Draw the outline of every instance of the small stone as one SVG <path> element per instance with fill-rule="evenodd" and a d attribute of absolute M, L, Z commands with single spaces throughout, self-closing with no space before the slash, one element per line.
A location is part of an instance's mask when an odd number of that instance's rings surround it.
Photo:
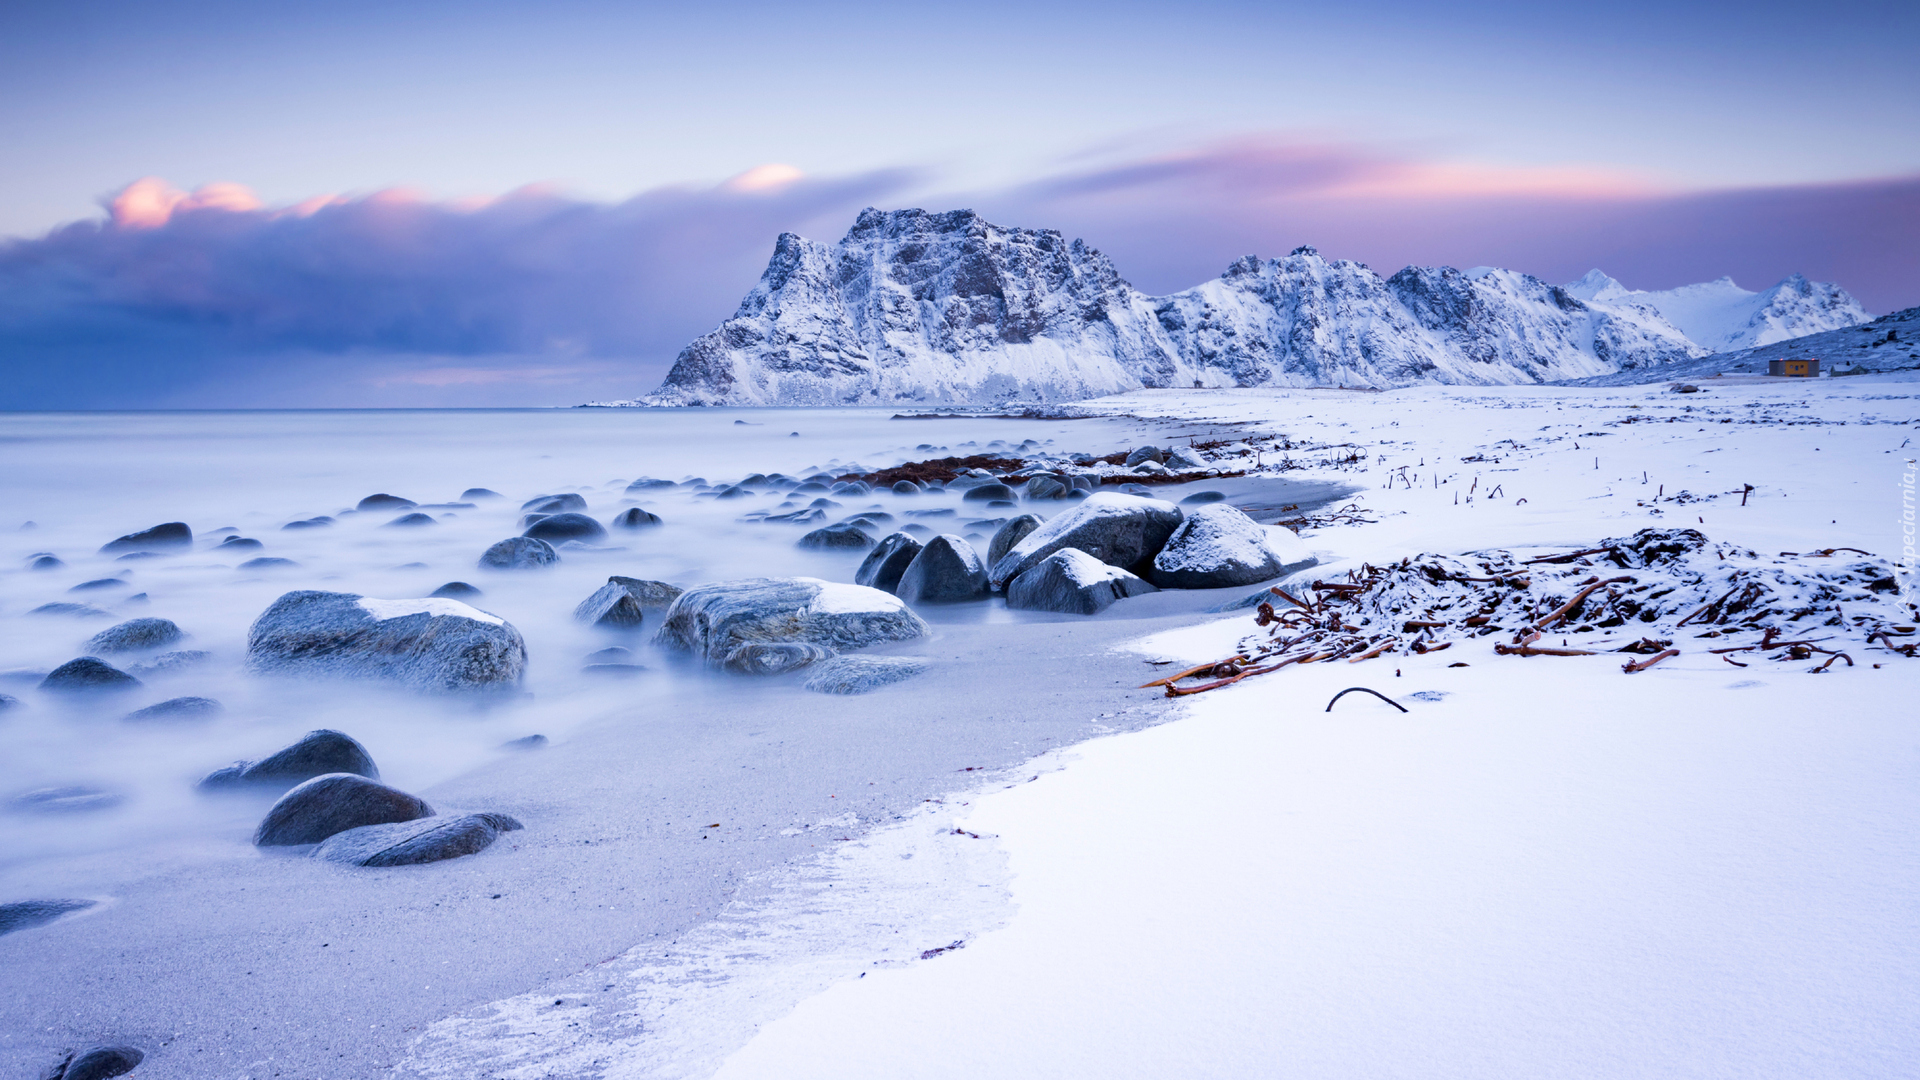
<path fill-rule="evenodd" d="M 502 745 L 502 749 L 513 750 L 529 750 L 543 748 L 549 744 L 548 738 L 542 734 L 534 734 L 511 740 Z"/>
<path fill-rule="evenodd" d="M 464 601 L 478 598 L 484 595 L 481 589 L 462 581 L 453 581 L 444 584 L 429 594 L 430 597 L 455 599 Z"/>
<path fill-rule="evenodd" d="M 75 1057 L 71 1057 L 48 1076 L 47 1080 L 106 1080 L 129 1073 L 144 1060 L 144 1052 L 131 1046 L 115 1045 L 92 1048 Z"/>
<path fill-rule="evenodd" d="M 533 523 L 523 533 L 524 537 L 540 539 L 551 543 L 567 541 L 594 542 L 603 540 L 608 536 L 605 528 L 592 518 L 580 513 L 562 512 L 553 514 Z"/>
<path fill-rule="evenodd" d="M 289 522 L 281 527 L 283 531 L 293 531 L 329 527 L 336 522 L 333 518 L 326 516 L 317 517 Z"/>
<path fill-rule="evenodd" d="M 260 540 L 236 536 L 228 536 L 215 550 L 222 552 L 226 552 L 246 550 L 260 550 L 264 548 L 264 544 Z"/>
<path fill-rule="evenodd" d="M 97 905 L 97 901 L 81 899 L 49 899 L 0 904 L 0 936 L 46 924 L 72 912 L 89 909 Z"/>
<path fill-rule="evenodd" d="M 1184 519 L 1183 511 L 1169 502 L 1120 494 L 1102 493 L 1089 498 L 1030 533 L 990 566 L 990 576 L 996 588 L 1005 588 L 1009 582 L 1058 550 L 1073 547 L 1113 567 L 1146 569 Z"/>
<path fill-rule="evenodd" d="M 349 593 L 302 590 L 281 595 L 253 624 L 248 633 L 248 667 L 259 674 L 318 678 L 383 680 L 426 692 L 486 692 L 517 686 L 526 667 L 526 646 L 518 630 L 504 620 L 451 599 L 380 599 Z"/>
<path fill-rule="evenodd" d="M 478 563 L 482 569 L 529 569 L 545 567 L 559 562 L 559 556 L 552 546 L 543 540 L 529 537 L 514 537 L 494 544 L 484 552 Z"/>
<path fill-rule="evenodd" d="M 458 498 L 462 501 L 469 501 L 481 499 L 496 499 L 504 497 L 497 492 L 484 488 L 476 487 L 464 490 Z"/>
<path fill-rule="evenodd" d="M 279 557 L 261 557 L 244 561 L 236 569 L 251 571 L 265 571 L 297 568 L 300 564 L 293 560 Z"/>
<path fill-rule="evenodd" d="M 91 652 L 109 654 L 159 649 L 180 642 L 185 636 L 178 626 L 168 619 L 145 617 L 126 621 L 99 633 L 88 641 L 87 647 Z"/>
<path fill-rule="evenodd" d="M 45 571 L 63 568 L 66 564 L 55 556 L 48 554 L 34 557 L 29 566 L 30 570 Z"/>
<path fill-rule="evenodd" d="M 922 488 L 908 480 L 900 480 L 893 484 L 891 488 L 892 492 L 897 495 L 918 495 L 922 493 Z"/>
<path fill-rule="evenodd" d="M 914 657 L 839 656 L 817 665 L 804 684 L 804 689 L 814 692 L 841 695 L 862 694 L 912 677 L 924 671 L 929 666 L 926 660 Z"/>
<path fill-rule="evenodd" d="M 1036 475 L 1029 480 L 1026 486 L 1025 497 L 1030 501 L 1055 500 L 1063 497 L 1071 490 L 1070 486 L 1056 477 L 1044 475 Z"/>
<path fill-rule="evenodd" d="M 1193 493 L 1181 499 L 1178 505 L 1185 506 L 1196 506 L 1224 501 L 1226 497 L 1222 492 L 1208 490 Z"/>
<path fill-rule="evenodd" d="M 662 519 L 658 516 L 635 506 L 615 516 L 612 520 L 612 525 L 617 528 L 632 530 L 661 525 Z"/>
<path fill-rule="evenodd" d="M 100 548 L 101 553 L 134 552 L 159 552 L 183 549 L 191 547 L 193 536 L 191 530 L 184 522 L 171 522 L 119 537 Z"/>
<path fill-rule="evenodd" d="M 490 846 L 500 833 L 524 828 L 518 820 L 504 814 L 484 813 L 442 818 L 436 816 L 410 822 L 368 825 L 339 832 L 328 838 L 311 855 L 316 858 L 363 867 L 386 867 L 422 864 L 475 854 Z"/>
<path fill-rule="evenodd" d="M 1169 470 L 1176 472 L 1187 472 L 1202 471 L 1209 468 L 1209 463 L 1190 447 L 1172 447 L 1167 450 L 1162 460 Z"/>
<path fill-rule="evenodd" d="M 438 524 L 435 518 L 428 514 L 415 512 L 408 514 L 385 523 L 384 527 L 395 527 L 408 528 L 430 526 Z"/>
<path fill-rule="evenodd" d="M 671 489 L 677 486 L 674 481 L 652 478 L 638 479 L 627 485 L 626 492 L 633 492 L 653 491 Z"/>
<path fill-rule="evenodd" d="M 857 526 L 850 522 L 842 522 L 809 532 L 798 541 L 796 546 L 804 549 L 821 550 L 865 550 L 873 545 L 873 540 Z"/>
<path fill-rule="evenodd" d="M 252 842 L 257 846 L 289 846 L 317 843 L 346 830 L 369 825 L 405 822 L 433 816 L 434 810 L 419 798 L 354 774 L 336 773 L 319 776 L 299 784 L 280 798 L 261 821 Z"/>
<path fill-rule="evenodd" d="M 137 710 L 122 718 L 129 722 L 172 721 L 186 721 L 210 719 L 224 712 L 224 706 L 216 700 L 204 697 L 186 696 L 171 699 Z"/>
<path fill-rule="evenodd" d="M 48 692 L 71 693 L 98 692 L 117 692 L 136 689 L 143 685 L 140 680 L 115 668 L 96 657 L 86 656 L 68 662 L 51 671 L 39 684 L 39 689 Z"/>
<path fill-rule="evenodd" d="M 415 501 L 383 493 L 363 497 L 356 506 L 356 510 L 362 511 L 396 509 L 409 509 L 418 505 Z"/>

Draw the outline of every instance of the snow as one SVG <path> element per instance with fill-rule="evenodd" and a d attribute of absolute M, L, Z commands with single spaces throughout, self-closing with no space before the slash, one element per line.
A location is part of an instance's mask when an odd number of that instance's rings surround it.
<path fill-rule="evenodd" d="M 1597 269 L 1563 288 L 1585 301 L 1616 308 L 1651 307 L 1698 345 L 1716 353 L 1758 346 L 1871 322 L 1872 316 L 1837 284 L 1811 282 L 1797 273 L 1759 294 L 1741 288 L 1730 277 L 1659 291 L 1632 290 Z"/>
<path fill-rule="evenodd" d="M 446 598 L 401 599 L 397 600 L 362 597 L 356 603 L 376 620 L 381 621 L 423 613 L 433 617 L 453 617 L 469 619 L 494 625 L 502 625 L 504 620 L 458 601 Z"/>
<path fill-rule="evenodd" d="M 905 609 L 905 603 L 892 594 L 860 585 L 803 578 L 798 580 L 817 582 L 821 589 L 806 610 L 820 614 L 844 614 L 868 612 L 893 612 Z"/>

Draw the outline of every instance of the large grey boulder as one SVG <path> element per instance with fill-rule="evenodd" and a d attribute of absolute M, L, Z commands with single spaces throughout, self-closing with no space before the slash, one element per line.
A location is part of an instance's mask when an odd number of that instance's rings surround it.
<path fill-rule="evenodd" d="M 1174 447 L 1167 450 L 1163 463 L 1171 470 L 1177 472 L 1203 471 L 1209 467 L 1209 463 L 1190 447 Z"/>
<path fill-rule="evenodd" d="M 741 645 L 768 642 L 800 642 L 838 651 L 858 649 L 881 642 L 913 639 L 927 634 L 931 628 L 896 597 L 877 589 L 810 578 L 759 578 L 699 585 L 683 593 L 668 610 L 655 640 L 661 645 L 690 651 L 717 668 Z"/>
<path fill-rule="evenodd" d="M 720 665 L 727 670 L 754 675 L 778 675 L 835 657 L 834 649 L 805 642 L 754 642 L 737 646 L 727 654 Z"/>
<path fill-rule="evenodd" d="M 542 539 L 524 536 L 511 538 L 495 543 L 484 552 L 479 561 L 479 566 L 484 569 L 531 569 L 549 566 L 559 562 L 559 556 L 552 546 Z"/>
<path fill-rule="evenodd" d="M 64 693 L 115 692 L 137 689 L 143 685 L 140 680 L 95 657 L 85 656 L 68 662 L 56 668 L 42 679 L 38 686 L 41 691 Z"/>
<path fill-rule="evenodd" d="M 111 627 L 97 634 L 87 642 L 87 648 L 92 652 L 106 654 L 151 650 L 168 646 L 180 641 L 185 636 L 178 626 L 170 620 L 159 618 L 136 618 Z"/>
<path fill-rule="evenodd" d="M 969 541 L 957 535 L 943 534 L 931 539 L 924 545 L 900 578 L 896 594 L 909 604 L 934 604 L 966 602 L 984 597 L 988 592 L 986 566 Z"/>
<path fill-rule="evenodd" d="M 138 552 L 165 552 L 182 550 L 190 547 L 193 539 L 191 529 L 183 522 L 171 522 L 119 537 L 100 548 L 101 553 Z"/>
<path fill-rule="evenodd" d="M 1137 572 L 1145 570 L 1183 520 L 1182 511 L 1174 504 L 1156 499 L 1113 493 L 1098 493 L 1036 528 L 990 567 L 992 586 L 998 589 L 1063 548 L 1075 548 L 1106 564 Z"/>
<path fill-rule="evenodd" d="M 1007 485 L 996 481 L 982 484 L 968 488 L 962 497 L 963 501 L 994 501 L 999 500 L 1012 501 L 1015 497 L 1013 490 Z"/>
<path fill-rule="evenodd" d="M 639 627 L 644 619 L 644 608 L 625 586 L 615 581 L 609 581 L 578 605 L 574 612 L 574 619 L 590 625 L 613 629 L 630 629 Z"/>
<path fill-rule="evenodd" d="M 333 834 L 311 853 L 313 858 L 365 867 L 388 867 L 429 863 L 477 853 L 491 845 L 501 833 L 522 829 L 521 823 L 510 816 L 493 812 L 455 816 L 433 817 L 398 823 L 365 825 Z"/>
<path fill-rule="evenodd" d="M 1160 587 L 1191 589 L 1233 587 L 1269 580 L 1317 562 L 1294 533 L 1282 526 L 1265 526 L 1230 505 L 1220 501 L 1195 508 L 1174 532 L 1154 560 L 1151 578 Z"/>
<path fill-rule="evenodd" d="M 860 585 L 896 593 L 900 578 L 921 550 L 921 542 L 905 532 L 895 532 L 885 537 L 871 550 L 855 573 L 855 582 Z"/>
<path fill-rule="evenodd" d="M 1108 565 L 1075 548 L 1066 548 L 1053 553 L 1014 579 L 1007 589 L 1008 608 L 1088 615 L 1095 614 L 1121 599 L 1156 591 L 1152 584 L 1120 568 Z"/>
<path fill-rule="evenodd" d="M 1003 557 L 1030 534 L 1044 523 L 1044 519 L 1034 514 L 1023 514 L 1007 521 L 996 530 L 989 542 L 986 563 L 990 570 Z"/>
<path fill-rule="evenodd" d="M 413 821 L 435 815 L 432 807 L 417 797 L 357 775 L 340 773 L 319 776 L 304 782 L 287 792 L 271 807 L 257 829 L 252 842 L 257 846 L 290 846 L 317 843 L 346 830 L 371 825 Z"/>
<path fill-rule="evenodd" d="M 361 744 L 343 732 L 327 729 L 319 729 L 310 732 L 297 742 L 259 761 L 239 761 L 204 778 L 197 787 L 206 791 L 248 788 L 286 790 L 315 777 L 330 774 L 351 774 L 378 781 L 380 774 L 371 756 Z"/>
<path fill-rule="evenodd" d="M 814 692 L 841 695 L 862 694 L 912 677 L 927 669 L 927 660 L 916 657 L 839 656 L 816 665 L 804 684 L 804 689 Z"/>
<path fill-rule="evenodd" d="M 601 524 L 587 515 L 574 512 L 563 512 L 540 518 L 525 529 L 522 536 L 539 539 L 551 544 L 571 540 L 587 543 L 597 543 L 605 540 L 608 534 Z"/>
<path fill-rule="evenodd" d="M 1146 445 L 1137 448 L 1130 452 L 1125 460 L 1125 466 L 1131 468 L 1148 461 L 1159 463 L 1165 460 L 1166 452 L 1157 447 Z"/>
<path fill-rule="evenodd" d="M 519 683 L 528 657 L 520 632 L 504 620 L 449 598 L 383 600 L 347 593 L 296 590 L 279 598 L 251 626 L 248 637 L 248 664 L 258 673 L 324 678 L 377 679 L 425 691 L 499 690 Z"/>

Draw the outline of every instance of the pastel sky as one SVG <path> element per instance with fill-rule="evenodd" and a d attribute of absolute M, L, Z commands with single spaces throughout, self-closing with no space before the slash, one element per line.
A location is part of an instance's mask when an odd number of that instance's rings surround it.
<path fill-rule="evenodd" d="M 1057 228 L 1092 241 L 1145 290 L 1194 285 L 1243 253 L 1274 255 L 1304 242 L 1389 272 L 1407 263 L 1509 266 L 1561 282 L 1597 265 L 1637 288 L 1731 276 L 1756 289 L 1795 271 L 1844 284 L 1875 312 L 1920 304 L 1920 4 L 1183 3 L 438 3 L 78 3 L 0 4 L 0 238 L 0 407 L 567 403 L 649 390 L 685 342 L 726 316 L 752 283 L 782 228 L 834 239 L 862 206 L 975 207 L 1002 224 Z"/>

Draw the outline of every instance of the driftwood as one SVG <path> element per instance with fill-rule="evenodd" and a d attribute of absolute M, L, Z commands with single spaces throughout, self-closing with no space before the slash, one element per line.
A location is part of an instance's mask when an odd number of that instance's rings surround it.
<path fill-rule="evenodd" d="M 1346 695 L 1355 692 L 1362 692 L 1370 694 L 1391 705 L 1403 713 L 1408 713 L 1407 709 L 1391 699 L 1377 691 L 1364 687 L 1351 687 L 1341 691 L 1332 698 L 1324 711 L 1331 712 L 1333 705 Z"/>
<path fill-rule="evenodd" d="M 1545 647 L 1534 647 L 1525 644 L 1515 645 L 1496 643 L 1493 648 L 1497 655 L 1534 656 L 1538 655 L 1553 656 L 1584 656 L 1599 655 L 1597 651 L 1567 648 Z"/>
<path fill-rule="evenodd" d="M 1622 668 L 1623 672 L 1630 674 L 1643 671 L 1657 664 L 1666 659 L 1680 654 L 1679 650 L 1670 648 L 1659 653 L 1644 661 L 1625 663 Z"/>
<path fill-rule="evenodd" d="M 1623 583 L 1633 583 L 1636 579 L 1630 576 L 1621 576 L 1591 583 L 1560 608 L 1534 624 L 1534 629 L 1541 630 L 1560 621 L 1570 612 L 1576 609 L 1594 592 L 1608 585 Z"/>

